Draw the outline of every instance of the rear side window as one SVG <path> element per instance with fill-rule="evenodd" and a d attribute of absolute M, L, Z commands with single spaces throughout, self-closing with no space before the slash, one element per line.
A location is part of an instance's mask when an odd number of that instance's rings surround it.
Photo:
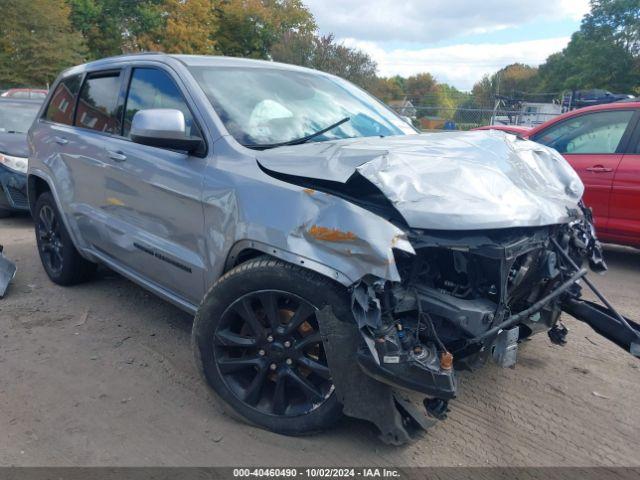
<path fill-rule="evenodd" d="M 535 141 L 556 149 L 559 153 L 570 154 L 611 154 L 615 153 L 633 115 L 634 111 L 621 110 L 617 111 L 606 111 L 587 114 L 575 117 L 550 127 L 536 136 Z"/>
<path fill-rule="evenodd" d="M 192 115 L 181 92 L 168 74 L 160 70 L 151 68 L 135 68 L 132 74 L 125 110 L 123 135 L 128 138 L 133 117 L 138 110 L 160 108 L 181 110 L 184 115 L 187 135 L 194 135 L 198 134 Z"/>
<path fill-rule="evenodd" d="M 121 81 L 119 72 L 113 73 L 105 73 L 88 76 L 83 85 L 80 93 L 76 116 L 75 125 L 85 128 L 112 134 L 120 134 L 120 116 L 118 110 L 118 101 Z"/>
<path fill-rule="evenodd" d="M 62 80 L 56 88 L 47 107 L 45 115 L 45 119 L 54 122 L 69 125 L 73 125 L 73 114 L 77 95 L 80 87 L 81 75 L 73 75 Z"/>

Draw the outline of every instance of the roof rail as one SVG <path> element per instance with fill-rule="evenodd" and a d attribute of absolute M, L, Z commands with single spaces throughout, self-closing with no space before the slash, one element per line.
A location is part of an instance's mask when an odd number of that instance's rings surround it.
<path fill-rule="evenodd" d="M 136 52 L 122 53 L 117 55 L 113 55 L 108 57 L 105 57 L 98 59 L 88 63 L 92 63 L 96 61 L 104 60 L 112 58 L 116 58 L 132 56 L 156 55 L 166 55 L 166 53 L 165 52 L 157 51 L 144 51 L 140 52 Z"/>

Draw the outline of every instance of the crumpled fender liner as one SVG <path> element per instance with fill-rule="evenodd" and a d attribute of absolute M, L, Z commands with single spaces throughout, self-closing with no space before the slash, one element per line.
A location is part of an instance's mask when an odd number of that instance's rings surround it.
<path fill-rule="evenodd" d="M 357 358 L 358 345 L 361 341 L 361 336 L 355 323 L 343 322 L 335 316 L 331 307 L 326 306 L 316 314 L 328 362 L 337 394 L 345 415 L 371 422 L 379 429 L 381 440 L 387 444 L 402 445 L 411 441 L 418 437 L 437 421 L 430 418 L 403 395 L 388 385 L 375 380 L 364 373 L 359 366 Z"/>

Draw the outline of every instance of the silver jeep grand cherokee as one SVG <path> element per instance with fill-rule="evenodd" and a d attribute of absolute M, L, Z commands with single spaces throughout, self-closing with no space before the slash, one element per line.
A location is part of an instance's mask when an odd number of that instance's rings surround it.
<path fill-rule="evenodd" d="M 250 422 L 283 434 L 303 434 L 330 426 L 342 413 L 374 422 L 386 442 L 400 444 L 445 415 L 457 391 L 455 369 L 476 366 L 491 358 L 505 366 L 514 365 L 520 340 L 546 330 L 553 342 L 564 344 L 567 331 L 558 320 L 563 309 L 637 356 L 639 327 L 613 310 L 581 300 L 579 281 L 587 282 L 583 260 L 599 271 L 605 269 L 588 210 L 581 203 L 583 184 L 563 158 L 552 149 L 496 131 L 421 134 L 368 94 L 338 77 L 311 70 L 268 62 L 197 56 L 143 54 L 105 59 L 69 69 L 58 78 L 29 134 L 28 192 L 42 265 L 53 282 L 67 286 L 88 279 L 100 262 L 195 316 L 192 339 L 196 360 L 206 382 L 225 401 Z M 424 408 L 406 394 L 408 390 L 422 393 Z"/>

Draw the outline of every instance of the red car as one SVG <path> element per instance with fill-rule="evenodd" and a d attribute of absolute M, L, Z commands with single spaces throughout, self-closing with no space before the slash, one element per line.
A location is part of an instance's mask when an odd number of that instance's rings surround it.
<path fill-rule="evenodd" d="M 0 96 L 5 97 L 27 99 L 42 99 L 46 98 L 48 91 L 43 89 L 17 88 L 12 88 L 2 93 Z"/>
<path fill-rule="evenodd" d="M 562 154 L 579 174 L 585 186 L 584 202 L 593 209 L 598 236 L 602 241 L 632 246 L 640 248 L 640 102 L 623 102 L 583 108 L 566 113 L 531 129 L 513 126 L 487 126 L 480 129 L 496 129 L 513 133 L 554 148 Z"/>

